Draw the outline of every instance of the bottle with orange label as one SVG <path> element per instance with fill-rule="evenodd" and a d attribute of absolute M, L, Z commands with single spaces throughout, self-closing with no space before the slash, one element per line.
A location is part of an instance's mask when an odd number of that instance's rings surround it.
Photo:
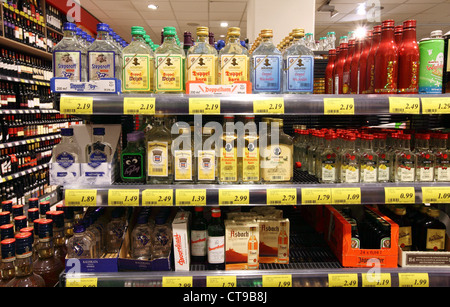
<path fill-rule="evenodd" d="M 209 44 L 209 32 L 208 27 L 197 27 L 197 43 L 187 51 L 187 61 L 186 65 L 187 75 L 187 81 L 199 81 L 204 83 L 207 85 L 213 85 L 217 84 L 218 56 L 217 50 L 213 46 Z"/>
<path fill-rule="evenodd" d="M 225 85 L 233 84 L 233 83 L 241 81 L 249 81 L 250 62 L 249 58 L 249 54 L 246 48 L 243 47 L 240 43 L 240 28 L 232 27 L 228 31 L 228 41 L 225 47 L 220 50 L 219 57 L 219 66 L 220 84 Z"/>

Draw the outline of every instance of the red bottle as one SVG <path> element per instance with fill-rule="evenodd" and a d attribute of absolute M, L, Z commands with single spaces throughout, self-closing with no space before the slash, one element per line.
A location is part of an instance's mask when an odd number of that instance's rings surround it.
<path fill-rule="evenodd" d="M 394 30 L 395 34 L 395 41 L 398 47 L 399 46 L 400 46 L 402 40 L 403 30 L 403 25 L 397 25 Z"/>
<path fill-rule="evenodd" d="M 355 40 L 351 39 L 348 43 L 348 51 L 347 56 L 345 60 L 343 72 L 343 94 L 350 94 L 350 72 L 352 60 L 353 54 L 354 56 L 355 46 Z"/>
<path fill-rule="evenodd" d="M 325 94 L 333 94 L 334 92 L 334 72 L 336 56 L 336 49 L 331 49 L 329 50 L 328 59 L 328 63 L 325 72 L 326 77 L 325 84 Z"/>
<path fill-rule="evenodd" d="M 375 55 L 379 45 L 381 36 L 381 26 L 374 26 L 373 33 L 372 43 L 367 60 L 366 81 L 365 94 L 370 94 L 374 93 L 374 69 Z"/>
<path fill-rule="evenodd" d="M 397 93 L 398 59 L 398 49 L 394 39 L 394 20 L 384 20 L 382 24 L 381 40 L 375 57 L 375 70 L 374 91 L 378 94 L 392 94 Z"/>
<path fill-rule="evenodd" d="M 358 94 L 363 94 L 366 90 L 366 81 L 367 61 L 370 49 L 372 42 L 373 31 L 372 30 L 368 30 L 363 44 L 358 66 L 359 82 L 359 89 Z"/>
<path fill-rule="evenodd" d="M 337 94 L 342 94 L 343 92 L 343 73 L 345 61 L 347 57 L 348 49 L 348 44 L 346 43 L 341 43 L 339 49 L 339 55 L 336 60 L 334 78 L 335 83 L 334 84 L 334 93 Z"/>
<path fill-rule="evenodd" d="M 410 94 L 414 94 L 418 93 L 419 60 L 420 56 L 418 44 L 416 38 L 416 20 L 408 20 L 403 22 L 403 38 L 398 50 L 398 93 Z"/>
<path fill-rule="evenodd" d="M 350 94 L 358 94 L 360 89 L 359 82 L 359 62 L 360 60 L 363 43 L 364 40 L 361 38 L 356 39 L 356 40 L 354 53 L 352 57 L 350 72 Z"/>

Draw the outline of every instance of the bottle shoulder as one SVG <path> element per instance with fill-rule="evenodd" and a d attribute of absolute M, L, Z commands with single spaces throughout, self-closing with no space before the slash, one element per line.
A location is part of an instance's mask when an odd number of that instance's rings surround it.
<path fill-rule="evenodd" d="M 197 55 L 201 54 L 202 55 L 213 55 L 217 56 L 218 54 L 217 50 L 213 47 L 210 45 L 206 43 L 197 43 L 197 44 L 193 46 L 190 48 L 189 49 L 187 53 L 187 56 Z"/>
<path fill-rule="evenodd" d="M 153 56 L 153 51 L 144 44 L 140 42 L 136 41 L 131 43 L 121 51 L 125 55 L 135 54 L 139 55 L 143 54 Z"/>
<path fill-rule="evenodd" d="M 248 50 L 239 44 L 227 44 L 225 47 L 220 50 L 219 54 L 220 56 L 232 54 L 237 55 L 244 55 L 249 56 Z"/>

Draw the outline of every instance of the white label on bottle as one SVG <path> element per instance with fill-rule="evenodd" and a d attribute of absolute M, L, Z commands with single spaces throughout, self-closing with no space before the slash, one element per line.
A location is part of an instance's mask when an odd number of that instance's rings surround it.
<path fill-rule="evenodd" d="M 431 167 L 427 167 L 429 168 L 420 168 L 419 171 L 419 176 L 418 181 L 433 181 L 433 168 Z"/>
<path fill-rule="evenodd" d="M 208 263 L 215 264 L 225 263 L 225 248 L 224 241 L 225 243 L 225 238 L 224 236 L 221 236 L 217 237 L 208 237 Z"/>
<path fill-rule="evenodd" d="M 378 180 L 381 181 L 389 181 L 389 174 L 390 168 L 387 166 L 383 164 L 381 164 L 378 168 Z"/>
<path fill-rule="evenodd" d="M 404 168 L 400 168 L 400 181 L 406 182 L 410 182 L 414 181 L 414 174 L 415 170 L 414 168 L 410 168 L 402 167 Z"/>
<path fill-rule="evenodd" d="M 192 230 L 191 233 L 191 252 L 192 256 L 206 256 L 206 246 L 207 231 L 205 230 Z"/>
<path fill-rule="evenodd" d="M 346 169 L 345 174 L 345 182 L 350 183 L 355 183 L 359 182 L 359 171 L 353 167 L 351 166 L 347 166 L 350 167 Z M 353 168 L 354 169 L 349 169 L 349 168 Z"/>
<path fill-rule="evenodd" d="M 322 167 L 322 180 L 325 181 L 335 181 L 336 177 L 336 168 L 328 164 L 324 167 Z"/>
<path fill-rule="evenodd" d="M 438 167 L 437 170 L 437 181 L 449 181 L 450 179 L 450 167 Z"/>

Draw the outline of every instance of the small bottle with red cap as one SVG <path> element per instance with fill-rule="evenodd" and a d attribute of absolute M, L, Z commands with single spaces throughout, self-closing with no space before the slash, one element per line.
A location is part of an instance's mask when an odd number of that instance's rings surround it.
<path fill-rule="evenodd" d="M 434 181 L 434 171 L 435 157 L 430 147 L 429 140 L 430 142 L 430 134 L 426 133 L 427 134 L 415 134 L 415 150 L 414 150 L 416 161 L 416 181 L 423 182 L 430 182 Z"/>
<path fill-rule="evenodd" d="M 338 153 L 336 144 L 337 136 L 335 133 L 331 132 L 325 135 L 325 143 L 323 151 L 320 152 L 320 159 L 317 163 L 319 167 L 317 175 L 322 183 L 337 183 L 338 181 L 340 161 L 339 162 L 340 157 Z"/>
<path fill-rule="evenodd" d="M 44 279 L 33 271 L 33 264 L 32 235 L 30 232 L 22 232 L 15 235 L 14 239 L 16 244 L 15 248 L 16 258 L 14 262 L 15 267 L 16 271 L 15 277 L 9 282 L 8 281 L 7 287 L 45 287 L 45 283 Z"/>
<path fill-rule="evenodd" d="M 356 135 L 352 133 L 344 137 L 343 149 L 341 153 L 341 162 L 340 181 L 343 183 L 359 183 L 360 167 L 360 155 L 356 148 Z"/>
<path fill-rule="evenodd" d="M 435 162 L 435 181 L 440 182 L 446 182 L 450 181 L 450 152 L 447 148 L 447 144 L 448 134 L 444 133 L 439 133 L 434 138 L 434 153 L 436 161 Z"/>
<path fill-rule="evenodd" d="M 395 182 L 415 182 L 415 176 L 416 160 L 414 154 L 411 150 L 411 144 L 410 146 L 411 138 L 411 134 L 402 134 L 398 136 L 399 142 L 399 149 L 395 152 L 395 156 L 394 177 Z"/>
<path fill-rule="evenodd" d="M 15 276 L 15 269 L 14 262 L 16 258 L 15 255 L 15 241 L 14 237 L 9 239 L 5 239 L 0 242 L 1 246 L 1 255 L 2 257 L 0 267 L 0 277 L 1 275 L 0 283 L 0 287 L 6 286 L 8 282 L 12 280 Z"/>
<path fill-rule="evenodd" d="M 375 133 L 374 136 L 376 143 L 376 153 L 378 157 L 378 165 L 377 172 L 378 182 L 384 183 L 393 181 L 391 174 L 393 167 L 393 154 L 387 146 L 387 134 L 383 133 Z"/>
<path fill-rule="evenodd" d="M 374 136 L 372 135 L 365 134 L 361 136 L 361 147 L 360 164 L 361 162 L 360 169 L 360 182 L 374 183 L 378 181 L 378 156 L 373 149 L 373 144 Z"/>

